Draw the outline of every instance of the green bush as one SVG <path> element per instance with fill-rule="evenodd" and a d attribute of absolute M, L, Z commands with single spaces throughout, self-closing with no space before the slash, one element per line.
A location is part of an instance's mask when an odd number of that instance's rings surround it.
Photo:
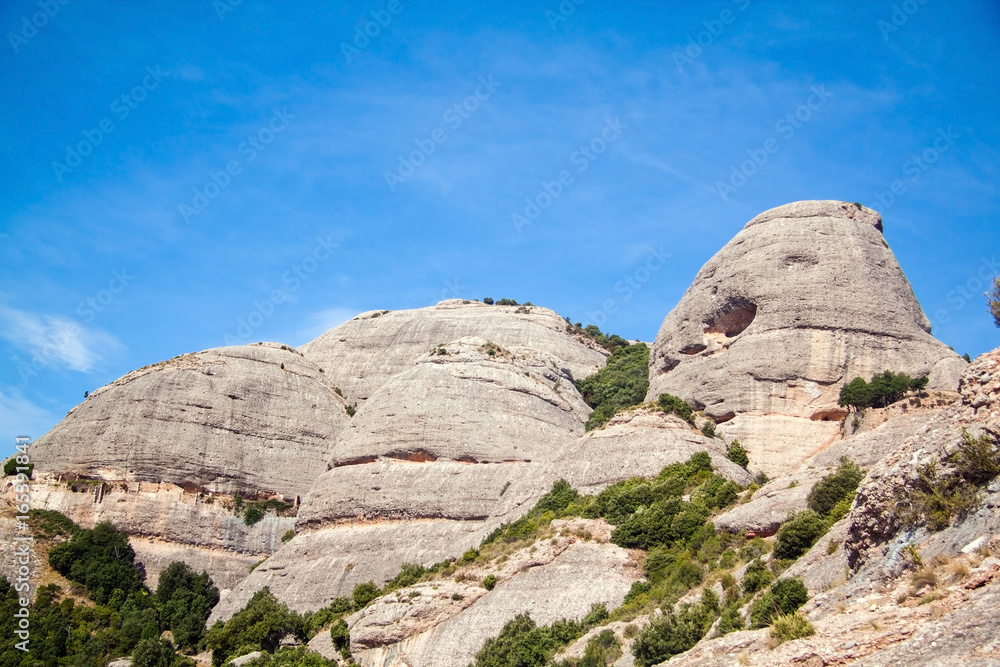
<path fill-rule="evenodd" d="M 622 655 L 621 646 L 614 632 L 608 628 L 590 639 L 586 646 L 584 656 L 576 665 L 576 667 L 607 667 L 614 664 Z"/>
<path fill-rule="evenodd" d="M 770 634 L 771 639 L 775 646 L 785 642 L 810 636 L 815 634 L 815 629 L 800 611 L 795 613 L 776 617 L 773 623 Z"/>
<path fill-rule="evenodd" d="M 702 428 L 701 431 L 704 436 L 709 438 L 713 438 L 717 437 L 715 427 L 715 423 L 709 419 L 705 423 Z"/>
<path fill-rule="evenodd" d="M 497 305 L 506 306 L 519 306 L 518 302 L 516 300 L 505 298 L 501 298 L 497 303 Z"/>
<path fill-rule="evenodd" d="M 333 646 L 345 659 L 350 657 L 350 638 L 348 626 L 343 619 L 338 619 L 338 621 L 331 626 L 330 633 Z"/>
<path fill-rule="evenodd" d="M 107 604 L 116 590 L 120 590 L 125 598 L 143 587 L 141 575 L 135 564 L 135 553 L 130 545 L 126 534 L 117 530 L 110 522 L 101 522 L 91 530 L 81 530 L 75 533 L 70 541 L 55 545 L 49 552 L 48 560 L 53 569 L 72 581 L 83 585 L 92 599 L 99 604 Z"/>
<path fill-rule="evenodd" d="M 17 467 L 25 468 L 28 470 L 23 471 L 28 478 L 31 479 L 33 473 L 34 463 L 32 462 L 22 465 L 17 463 L 17 457 L 13 457 L 4 462 L 3 473 L 4 476 L 12 476 L 18 473 Z"/>
<path fill-rule="evenodd" d="M 696 604 L 685 604 L 676 612 L 671 609 L 665 611 L 661 617 L 655 619 L 643 629 L 633 643 L 632 650 L 637 665 L 641 667 L 651 667 L 667 660 L 673 656 L 686 651 L 693 647 L 708 631 L 718 614 L 718 599 L 713 600 L 704 596 L 702 601 Z"/>
<path fill-rule="evenodd" d="M 243 512 L 242 518 L 245 525 L 251 526 L 263 519 L 264 513 L 257 505 L 248 505 Z"/>
<path fill-rule="evenodd" d="M 28 514 L 29 518 L 28 522 L 35 537 L 53 538 L 58 536 L 65 537 L 70 537 L 81 529 L 70 519 L 57 511 L 31 509 Z"/>
<path fill-rule="evenodd" d="M 691 424 L 693 415 L 693 409 L 691 405 L 682 399 L 667 393 L 662 393 L 657 402 L 659 406 L 665 413 L 669 414 L 673 413 Z"/>
<path fill-rule="evenodd" d="M 488 591 L 492 591 L 495 587 L 498 582 L 496 575 L 490 574 L 485 577 L 482 581 L 483 587 Z"/>
<path fill-rule="evenodd" d="M 738 440 L 733 440 L 727 448 L 726 456 L 731 461 L 745 469 L 747 469 L 749 462 L 749 457 L 745 449 Z"/>
<path fill-rule="evenodd" d="M 745 621 L 740 613 L 738 604 L 729 604 L 722 611 L 717 629 L 720 635 L 724 635 L 731 632 L 744 630 L 745 625 Z"/>
<path fill-rule="evenodd" d="M 788 560 L 796 559 L 808 551 L 827 530 L 829 525 L 815 512 L 808 509 L 792 515 L 782 524 L 777 533 L 773 553 L 775 557 Z"/>
<path fill-rule="evenodd" d="M 873 407 L 880 408 L 885 407 L 901 399 L 910 391 L 921 391 L 927 387 L 928 377 L 912 378 L 905 373 L 894 373 L 888 370 L 874 376 L 870 383 L 861 378 L 857 377 L 842 387 L 839 399 L 839 404 L 845 407 L 849 406 L 858 409 Z"/>
<path fill-rule="evenodd" d="M 219 592 L 206 571 L 196 575 L 184 562 L 172 562 L 159 576 L 156 595 L 161 605 L 161 618 L 164 625 L 173 632 L 174 640 L 180 649 L 195 648 L 201 640 L 206 622 L 211 611 L 218 602 L 220 597 Z"/>
<path fill-rule="evenodd" d="M 909 525 L 922 520 L 932 532 L 949 527 L 955 518 L 963 516 L 980 504 L 979 489 L 986 485 L 1000 473 L 1000 454 L 997 440 L 986 434 L 976 437 L 963 430 L 963 439 L 956 451 L 948 458 L 954 470 L 941 472 L 934 461 L 919 468 L 917 480 L 909 487 L 904 504 L 903 519 Z"/>
<path fill-rule="evenodd" d="M 585 402 L 595 410 L 587 421 L 586 430 L 592 430 L 607 422 L 616 412 L 643 403 L 649 384 L 648 376 L 649 348 L 645 344 L 639 343 L 632 345 L 624 345 L 614 349 L 605 366 L 592 375 L 575 383 Z"/>
<path fill-rule="evenodd" d="M 761 590 L 774 581 L 774 575 L 763 561 L 756 557 L 746 568 L 741 584 L 741 586 L 744 596 L 750 596 Z"/>
<path fill-rule="evenodd" d="M 284 543 L 289 541 L 294 537 L 296 533 L 295 533 L 294 529 L 289 529 L 283 534 L 281 538 L 281 542 Z"/>
<path fill-rule="evenodd" d="M 373 582 L 369 581 L 363 583 L 357 584 L 352 591 L 352 599 L 356 609 L 362 609 L 379 596 L 380 590 Z"/>
<path fill-rule="evenodd" d="M 776 617 L 793 613 L 801 607 L 808 599 L 807 589 L 801 579 L 797 577 L 792 577 L 779 580 L 773 584 L 768 592 L 755 601 L 750 610 L 751 627 L 760 628 L 770 625 Z"/>
<path fill-rule="evenodd" d="M 486 297 L 483 299 L 483 303 L 488 305 L 492 305 L 494 304 L 494 300 L 490 297 Z"/>
<path fill-rule="evenodd" d="M 587 616 L 581 621 L 560 620 L 549 626 L 538 627 L 527 613 L 520 614 L 506 624 L 498 636 L 487 640 L 476 655 L 471 667 L 545 667 L 557 650 L 577 639 L 592 627 L 608 618 L 607 609 L 602 605 L 595 605 Z"/>
<path fill-rule="evenodd" d="M 863 471 L 846 457 L 842 457 L 838 468 L 835 472 L 825 476 L 813 486 L 807 498 L 808 507 L 821 516 L 828 516 L 840 502 L 852 494 L 857 488 L 864 475 Z"/>
<path fill-rule="evenodd" d="M 212 652 L 213 667 L 219 667 L 228 660 L 239 655 L 247 647 L 272 653 L 277 649 L 282 638 L 289 634 L 295 635 L 300 641 L 306 640 L 301 616 L 288 610 L 287 606 L 278 602 L 266 587 L 256 593 L 242 610 L 238 612 L 225 623 L 217 622 L 205 635 L 204 646 Z"/>
<path fill-rule="evenodd" d="M 154 638 L 141 640 L 136 646 L 132 655 L 132 663 L 133 667 L 170 667 L 174 656 L 174 649 L 170 642 Z"/>

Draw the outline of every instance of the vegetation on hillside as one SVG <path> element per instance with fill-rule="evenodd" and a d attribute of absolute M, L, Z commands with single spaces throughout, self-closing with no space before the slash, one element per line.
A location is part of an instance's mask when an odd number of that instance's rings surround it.
<path fill-rule="evenodd" d="M 839 399 L 839 404 L 844 407 L 852 407 L 859 410 L 871 407 L 882 408 L 902 399 L 910 391 L 921 391 L 927 387 L 928 377 L 912 378 L 905 373 L 894 373 L 888 370 L 874 376 L 871 382 L 866 382 L 862 377 L 857 377 L 842 387 Z"/>
<path fill-rule="evenodd" d="M 648 373 L 649 347 L 642 343 L 631 345 L 627 344 L 615 347 L 605 366 L 592 375 L 575 383 L 585 402 L 594 409 L 586 425 L 587 430 L 601 426 L 620 410 L 640 404 L 644 401 L 649 385 Z"/>

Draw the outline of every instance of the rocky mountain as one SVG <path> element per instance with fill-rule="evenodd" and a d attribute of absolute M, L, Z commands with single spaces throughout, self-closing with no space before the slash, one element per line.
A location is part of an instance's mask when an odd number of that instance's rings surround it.
<path fill-rule="evenodd" d="M 452 300 L 418 310 L 365 312 L 296 350 L 279 342 L 220 348 L 182 356 L 135 371 L 94 392 L 34 445 L 33 506 L 61 512 L 86 529 L 106 519 L 127 532 L 152 587 L 167 564 L 178 559 L 210 574 L 223 590 L 208 623 L 230 619 L 264 588 L 292 611 L 343 615 L 354 660 L 367 667 L 468 665 L 483 645 L 526 611 L 536 625 L 589 618 L 560 641 L 558 660 L 580 660 L 604 631 L 621 647 L 618 667 L 638 664 L 631 650 L 649 628 L 694 608 L 709 589 L 728 605 L 736 599 L 723 574 L 747 592 L 739 612 L 746 622 L 755 602 L 746 574 L 762 562 L 781 578 L 801 578 L 810 599 L 801 610 L 816 634 L 776 646 L 768 629 L 733 627 L 723 634 L 717 618 L 704 638 L 669 664 L 898 664 L 911 651 L 927 664 L 1000 660 L 1000 646 L 973 622 L 1000 596 L 1000 567 L 986 550 L 999 547 L 998 482 L 992 477 L 965 495 L 963 510 L 931 525 L 910 489 L 922 489 L 932 469 L 942 482 L 957 479 L 956 455 L 968 440 L 992 442 L 1000 435 L 1000 352 L 987 354 L 969 365 L 936 339 L 887 243 L 878 213 L 847 202 L 792 203 L 758 215 L 703 267 L 675 309 L 668 314 L 651 349 L 646 402 L 623 406 L 606 424 L 587 432 L 590 409 L 574 383 L 604 368 L 610 350 L 549 309 Z M 811 506 L 812 491 L 850 462 L 860 467 L 857 497 L 803 553 L 785 561 L 771 554 L 777 532 Z M 929 376 L 928 387 L 884 408 L 849 413 L 837 403 L 842 385 L 886 370 Z M 311 649 L 340 662 L 329 622 L 308 642 Z M 675 550 L 624 536 L 631 531 L 662 529 Z M 665 597 L 657 572 L 687 567 L 688 576 Z M 560 479 L 575 491 L 548 510 L 538 507 Z M 921 567 L 937 568 L 932 588 L 911 583 Z M 382 589 L 408 564 L 420 570 L 414 579 Z M 936 639 L 948 620 L 965 633 L 960 641 Z M 379 594 L 342 606 L 369 583 Z M 749 466 L 733 447 L 736 438 L 749 450 Z M 664 392 L 679 397 L 675 404 L 657 402 Z"/>
<path fill-rule="evenodd" d="M 664 392 L 680 395 L 723 425 L 721 432 L 746 444 L 760 467 L 771 475 L 798 463 L 837 437 L 846 410 L 837 405 L 840 386 L 858 376 L 868 378 L 884 370 L 902 371 L 914 376 L 929 375 L 931 389 L 954 390 L 965 363 L 957 354 L 931 336 L 929 323 L 882 234 L 882 219 L 875 211 L 842 201 L 811 201 L 789 204 L 764 212 L 752 220 L 701 269 L 679 303 L 666 318 L 654 342 L 650 365 L 650 400 Z"/>

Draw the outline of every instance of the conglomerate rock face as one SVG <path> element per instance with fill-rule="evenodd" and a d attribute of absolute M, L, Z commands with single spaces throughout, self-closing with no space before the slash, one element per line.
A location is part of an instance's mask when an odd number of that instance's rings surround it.
<path fill-rule="evenodd" d="M 49 432 L 30 446 L 39 472 L 67 476 L 74 475 L 117 481 L 164 482 L 221 493 L 276 494 L 291 498 L 305 494 L 324 468 L 336 436 L 349 420 L 343 402 L 319 368 L 290 347 L 277 344 L 260 344 L 226 347 L 181 356 L 133 372 L 93 392 Z"/>
<path fill-rule="evenodd" d="M 881 216 L 869 209 L 837 201 L 805 201 L 774 208 L 754 218 L 702 268 L 676 308 L 665 318 L 651 353 L 649 400 L 665 392 L 685 398 L 720 423 L 736 419 L 723 433 L 760 452 L 768 472 L 780 471 L 782 458 L 802 459 L 834 439 L 837 431 L 827 423 L 840 421 L 845 411 L 837 405 L 840 387 L 855 377 L 869 378 L 885 370 L 902 371 L 914 376 L 929 375 L 929 389 L 955 390 L 965 362 L 930 334 L 930 325 L 883 236 Z M 785 433 L 785 441 L 769 446 L 777 429 Z M 787 418 L 800 420 L 789 425 Z"/>
<path fill-rule="evenodd" d="M 405 562 L 427 564 L 460 554 L 478 543 L 501 522 L 517 520 L 557 479 L 550 463 L 582 435 L 589 410 L 555 356 L 526 347 L 504 347 L 484 338 L 465 337 L 425 353 L 413 366 L 389 381 L 363 404 L 339 440 L 329 466 L 303 501 L 297 524 L 299 534 L 263 564 L 217 606 L 212 618 L 224 618 L 242 607 L 252 594 L 264 586 L 294 609 L 314 609 L 352 591 L 356 584 L 371 580 L 379 584 L 393 577 Z"/>
<path fill-rule="evenodd" d="M 363 402 L 373 395 L 376 390 L 438 345 L 469 336 L 479 336 L 504 347 L 523 346 L 552 355 L 572 379 L 581 379 L 592 374 L 604 365 L 608 353 L 592 342 L 567 333 L 565 320 L 552 310 L 533 306 L 500 306 L 452 299 L 428 308 L 397 311 L 370 311 L 334 328 L 301 347 L 302 353 L 327 371 L 350 401 Z"/>

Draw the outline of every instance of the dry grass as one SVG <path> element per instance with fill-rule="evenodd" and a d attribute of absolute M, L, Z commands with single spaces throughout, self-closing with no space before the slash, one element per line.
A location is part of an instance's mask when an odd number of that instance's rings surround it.
<path fill-rule="evenodd" d="M 934 568 L 931 566 L 926 566 L 913 573 L 911 577 L 911 583 L 915 591 L 918 591 L 923 588 L 928 587 L 932 588 L 936 586 L 938 581 Z"/>
<path fill-rule="evenodd" d="M 746 649 L 737 656 L 737 660 L 738 664 L 746 666 L 751 664 L 749 652 Z"/>
<path fill-rule="evenodd" d="M 957 558 L 948 564 L 948 570 L 955 578 L 960 580 L 968 577 L 970 573 L 970 568 L 968 562 L 963 558 Z"/>

